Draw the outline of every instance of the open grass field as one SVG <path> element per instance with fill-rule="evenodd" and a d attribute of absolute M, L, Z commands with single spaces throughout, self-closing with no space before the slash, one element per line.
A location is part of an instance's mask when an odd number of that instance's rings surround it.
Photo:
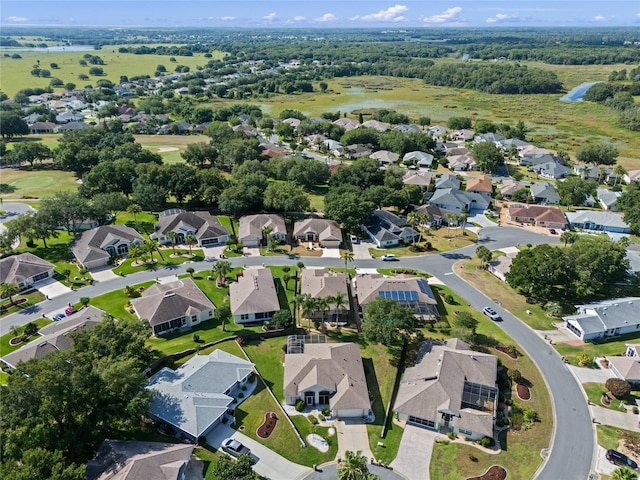
<path fill-rule="evenodd" d="M 431 479 L 446 480 L 455 480 L 481 474 L 491 465 L 498 464 L 507 469 L 509 479 L 525 480 L 530 478 L 541 463 L 540 450 L 549 446 L 553 424 L 551 399 L 544 379 L 531 359 L 525 355 L 514 359 L 490 347 L 489 352 L 496 355 L 506 368 L 519 370 L 525 378 L 531 382 L 533 395 L 531 400 L 526 403 L 526 408 L 533 408 L 538 414 L 541 421 L 528 430 L 514 431 L 510 430 L 501 438 L 502 452 L 497 456 L 484 453 L 474 447 L 455 443 L 435 444 L 430 469 Z M 470 311 L 479 322 L 477 332 L 480 337 L 486 339 L 488 344 L 512 345 L 516 343 L 493 322 L 471 308 L 448 288 L 444 286 L 436 285 L 432 287 L 437 296 L 439 309 L 444 319 L 451 319 L 454 311 Z M 451 294 L 456 302 L 452 306 L 441 301 L 440 293 Z M 470 455 L 475 456 L 479 462 L 472 462 Z M 425 332 L 425 336 L 434 338 L 432 333 Z M 501 392 L 507 396 L 510 392 Z"/>
<path fill-rule="evenodd" d="M 193 71 L 198 66 L 204 66 L 209 60 L 201 54 L 195 54 L 190 57 L 176 56 L 176 63 L 169 62 L 169 56 L 161 55 L 138 55 L 118 52 L 120 45 L 110 45 L 100 50 L 52 52 L 32 51 L 20 51 L 21 59 L 0 58 L 0 83 L 2 90 L 11 97 L 24 87 L 48 87 L 51 78 L 41 78 L 32 76 L 30 72 L 39 61 L 40 68 L 50 70 L 52 78 L 59 78 L 65 83 L 71 82 L 76 84 L 78 88 L 93 84 L 100 79 L 107 79 L 117 84 L 120 80 L 120 76 L 125 75 L 129 77 L 144 75 L 153 75 L 156 70 L 157 65 L 161 64 L 165 66 L 168 72 L 172 72 L 177 64 L 189 66 Z M 104 76 L 90 76 L 89 80 L 84 81 L 79 79 L 78 75 L 82 73 L 89 75 L 89 70 L 92 65 L 84 66 L 79 65 L 79 60 L 87 53 L 100 56 L 104 61 L 106 65 L 100 65 L 104 70 Z M 222 58 L 222 52 L 211 52 L 214 58 Z M 50 63 L 57 63 L 59 68 L 55 69 L 50 67 Z M 11 53 L 9 48 L 1 51 Z M 63 91 L 59 87 L 56 91 Z"/>
<path fill-rule="evenodd" d="M 163 162 L 167 164 L 180 163 L 184 162 L 180 154 L 185 151 L 188 145 L 194 143 L 208 143 L 211 139 L 204 135 L 135 135 L 136 142 L 141 144 L 142 147 L 162 156 Z"/>
<path fill-rule="evenodd" d="M 15 187 L 15 192 L 1 195 L 4 201 L 8 201 L 25 198 L 30 199 L 38 199 L 53 196 L 56 191 L 76 191 L 78 187 L 75 175 L 71 172 L 65 172 L 57 170 L 31 170 L 27 168 L 4 168 L 0 175 L 0 182 L 8 184 Z"/>

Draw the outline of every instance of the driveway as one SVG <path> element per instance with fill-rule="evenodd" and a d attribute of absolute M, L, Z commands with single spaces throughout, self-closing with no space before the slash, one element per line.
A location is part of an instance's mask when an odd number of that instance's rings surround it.
<path fill-rule="evenodd" d="M 301 478 L 308 473 L 313 472 L 311 468 L 296 464 L 288 460 L 256 441 L 226 425 L 219 425 L 207 437 L 207 444 L 217 449 L 219 449 L 223 440 L 229 437 L 236 439 L 251 450 L 251 456 L 257 461 L 253 468 L 259 474 L 265 478 L 271 480 L 290 480 L 296 478 Z"/>
<path fill-rule="evenodd" d="M 56 280 L 52 278 L 48 278 L 38 283 L 38 284 L 34 287 L 49 299 L 64 295 L 70 292 L 72 290 Z"/>
<path fill-rule="evenodd" d="M 405 476 L 410 480 L 430 480 L 429 469 L 434 442 L 437 437 L 443 437 L 440 433 L 408 424 L 407 424 L 403 433 L 397 456 L 391 464 L 392 468 Z"/>
<path fill-rule="evenodd" d="M 369 252 L 369 248 L 373 248 L 375 246 L 373 242 L 369 240 L 362 240 L 360 243 L 351 245 L 353 246 L 354 260 L 361 259 L 371 259 L 372 257 Z"/>
<path fill-rule="evenodd" d="M 589 383 L 597 383 L 604 384 L 606 380 L 615 376 L 610 369 L 596 369 L 576 367 L 571 365 L 567 365 L 567 367 L 576 378 L 580 384 Z"/>
<path fill-rule="evenodd" d="M 589 407 L 593 419 L 599 424 L 622 428 L 631 431 L 636 432 L 640 431 L 637 414 L 633 414 L 631 410 L 627 410 L 626 412 L 622 412 L 610 409 L 597 405 L 592 405 Z"/>
<path fill-rule="evenodd" d="M 98 282 L 102 282 L 114 279 L 118 277 L 111 269 L 111 266 L 105 266 L 90 271 L 91 275 L 94 280 Z"/>
<path fill-rule="evenodd" d="M 258 247 L 244 247 L 243 250 L 243 255 L 247 257 L 260 257 L 260 248 Z"/>
<path fill-rule="evenodd" d="M 322 257 L 327 258 L 340 258 L 340 249 L 338 248 L 323 248 L 322 251 L 323 249 Z"/>
<path fill-rule="evenodd" d="M 225 249 L 226 249 L 226 246 L 222 245 L 223 246 L 209 247 L 203 247 L 203 253 L 205 257 L 205 259 L 219 259 L 221 254 L 223 254 Z"/>
<path fill-rule="evenodd" d="M 350 451 L 354 452 L 361 451 L 364 456 L 368 458 L 373 457 L 369 444 L 366 423 L 361 420 L 352 420 L 349 419 L 345 420 L 336 421 L 335 425 L 337 433 L 338 443 L 338 451 L 337 456 L 345 459 L 346 451 Z"/>
<path fill-rule="evenodd" d="M 471 216 L 466 219 L 467 223 L 474 223 L 479 225 L 482 227 L 489 227 L 496 226 L 496 224 L 487 218 L 484 214 L 480 212 L 476 212 Z"/>
<path fill-rule="evenodd" d="M 596 472 L 606 475 L 610 475 L 614 472 L 617 467 L 616 465 L 610 463 L 605 457 L 606 451 L 602 446 L 598 445 L 597 448 L 594 468 Z"/>

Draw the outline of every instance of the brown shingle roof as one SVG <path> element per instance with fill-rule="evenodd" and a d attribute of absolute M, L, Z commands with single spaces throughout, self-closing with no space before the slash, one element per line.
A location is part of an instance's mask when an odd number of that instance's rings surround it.
<path fill-rule="evenodd" d="M 491 178 L 487 176 L 483 175 L 478 177 L 469 179 L 466 186 L 466 191 L 477 192 L 492 193 L 492 185 Z"/>
<path fill-rule="evenodd" d="M 9 256 L 0 260 L 0 283 L 14 283 L 18 284 L 34 276 L 48 271 L 54 268 L 54 265 L 31 253 L 27 252 L 22 254 Z"/>
<path fill-rule="evenodd" d="M 333 273 L 323 269 L 307 269 L 302 269 L 301 280 L 301 294 L 309 294 L 313 298 L 325 298 L 330 296 L 334 296 L 338 293 L 343 293 L 346 300 L 347 296 L 346 276 L 342 273 Z"/>
<path fill-rule="evenodd" d="M 243 271 L 243 277 L 239 277 L 237 282 L 231 283 L 229 290 L 231 311 L 233 315 L 248 314 L 252 313 L 278 311 L 280 307 L 273 277 L 270 270 L 266 268 L 250 268 Z"/>

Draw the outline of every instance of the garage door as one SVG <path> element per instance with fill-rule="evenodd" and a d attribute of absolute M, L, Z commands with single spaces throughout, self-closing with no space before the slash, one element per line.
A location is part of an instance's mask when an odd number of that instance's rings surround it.
<path fill-rule="evenodd" d="M 436 425 L 435 422 L 417 417 L 409 416 L 408 422 L 414 425 L 434 430 L 436 429 Z"/>

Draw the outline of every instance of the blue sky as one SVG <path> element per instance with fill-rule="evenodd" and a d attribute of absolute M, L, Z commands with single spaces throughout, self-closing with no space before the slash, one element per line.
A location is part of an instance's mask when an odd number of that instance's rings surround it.
<path fill-rule="evenodd" d="M 248 27 L 351 28 L 374 27 L 402 28 L 411 27 L 460 27 L 569 26 L 640 26 L 640 0 L 607 0 L 591 1 L 569 0 L 499 0 L 407 1 L 397 0 L 389 2 L 358 0 L 336 1 L 330 0 L 72 0 L 2 0 L 0 12 L 0 25 L 69 25 L 173 27 L 177 26 Z"/>

